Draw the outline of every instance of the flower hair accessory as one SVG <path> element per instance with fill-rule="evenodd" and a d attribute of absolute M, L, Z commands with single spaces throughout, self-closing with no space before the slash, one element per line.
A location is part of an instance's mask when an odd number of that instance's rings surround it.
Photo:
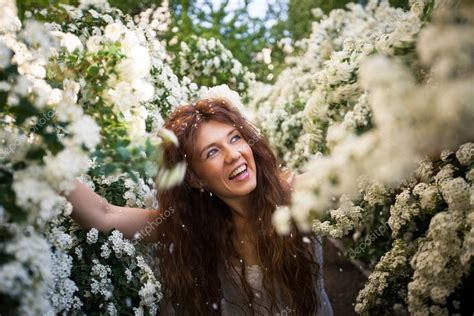
<path fill-rule="evenodd" d="M 212 87 L 213 88 L 205 88 L 201 96 L 202 99 L 221 99 L 225 101 L 230 105 L 234 107 L 247 119 L 249 119 L 249 116 L 241 101 L 240 97 L 238 93 L 230 89 L 225 83 L 221 85 Z"/>

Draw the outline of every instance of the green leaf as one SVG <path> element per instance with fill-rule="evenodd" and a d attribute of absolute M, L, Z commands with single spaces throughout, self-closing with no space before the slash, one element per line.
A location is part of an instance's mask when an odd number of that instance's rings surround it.
<path fill-rule="evenodd" d="M 26 158 L 30 160 L 41 160 L 42 157 L 46 155 L 46 151 L 42 148 L 33 148 L 29 149 L 26 155 Z"/>
<path fill-rule="evenodd" d="M 99 73 L 99 69 L 100 71 L 99 67 L 95 66 L 96 65 L 92 65 L 88 67 L 87 72 L 89 76 L 97 76 Z"/>
<path fill-rule="evenodd" d="M 131 158 L 131 154 L 129 150 L 127 148 L 120 146 L 116 148 L 117 154 L 118 152 L 119 157 L 125 160 L 127 160 Z"/>

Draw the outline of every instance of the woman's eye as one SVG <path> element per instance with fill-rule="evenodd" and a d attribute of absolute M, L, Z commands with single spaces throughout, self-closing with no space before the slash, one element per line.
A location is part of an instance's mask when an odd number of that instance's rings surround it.
<path fill-rule="evenodd" d="M 209 151 L 208 150 L 207 157 L 208 157 L 212 156 L 212 152 L 213 154 L 216 150 L 217 149 L 213 149 Z"/>
<path fill-rule="evenodd" d="M 238 135 L 234 136 L 231 140 L 232 141 L 237 138 L 237 139 L 241 139 L 242 138 Z"/>

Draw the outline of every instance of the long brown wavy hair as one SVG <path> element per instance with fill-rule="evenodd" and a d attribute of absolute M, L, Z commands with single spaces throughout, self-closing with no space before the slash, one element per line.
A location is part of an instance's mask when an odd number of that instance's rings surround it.
<path fill-rule="evenodd" d="M 196 153 L 195 145 L 200 124 L 212 120 L 237 126 L 242 136 L 251 147 L 257 169 L 257 186 L 250 194 L 250 203 L 253 207 L 248 213 L 248 220 L 256 235 L 255 248 L 263 275 L 262 284 L 270 299 L 271 305 L 268 314 L 281 313 L 283 308 L 277 302 L 282 301 L 286 303 L 284 309 L 289 310 L 296 315 L 311 315 L 316 312 L 319 299 L 314 284 L 320 269 L 305 237 L 315 237 L 311 234 L 302 234 L 293 224 L 293 232 L 288 236 L 279 236 L 273 227 L 271 219 L 277 205 L 287 205 L 290 201 L 290 187 L 281 177 L 276 158 L 264 137 L 238 111 L 223 100 L 217 99 L 204 99 L 195 103 L 181 106 L 172 113 L 165 123 L 164 127 L 173 131 L 179 140 L 179 147 L 167 146 L 164 154 L 166 166 L 171 166 L 181 161 L 187 162 L 188 166 L 183 184 L 157 194 L 161 210 L 172 208 L 176 211 L 160 226 L 159 233 L 160 246 L 157 254 L 160 260 L 160 270 L 164 291 L 164 303 L 172 306 L 178 315 L 220 315 L 221 286 L 218 274 L 218 264 L 242 258 L 233 242 L 234 230 L 231 209 L 217 196 L 204 192 L 194 185 L 199 181 L 192 169 L 193 158 Z M 239 275 L 243 297 L 253 306 L 254 294 L 246 279 L 246 260 L 241 260 Z M 223 264 L 225 273 L 230 276 L 231 265 Z"/>

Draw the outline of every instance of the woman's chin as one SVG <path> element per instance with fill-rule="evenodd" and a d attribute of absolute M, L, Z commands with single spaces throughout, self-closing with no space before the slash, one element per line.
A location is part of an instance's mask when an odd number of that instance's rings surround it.
<path fill-rule="evenodd" d="M 250 180 L 245 183 L 239 184 L 237 188 L 235 186 L 232 186 L 232 190 L 235 194 L 243 196 L 249 194 L 255 190 L 256 186 L 256 181 L 249 179 Z"/>

